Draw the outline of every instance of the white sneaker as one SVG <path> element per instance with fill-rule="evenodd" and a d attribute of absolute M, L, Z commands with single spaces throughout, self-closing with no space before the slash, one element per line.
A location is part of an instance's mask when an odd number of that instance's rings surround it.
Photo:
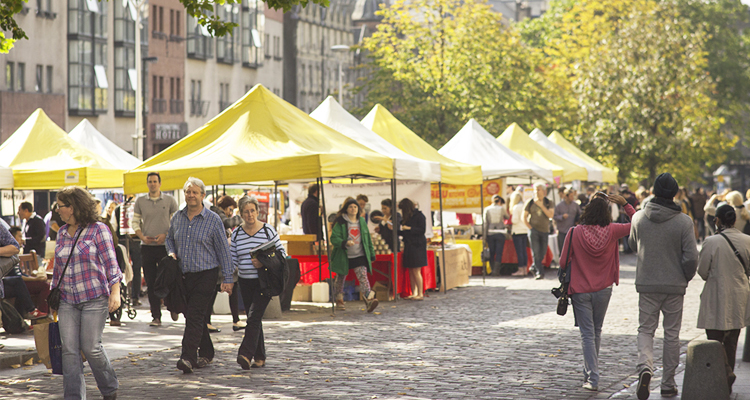
<path fill-rule="evenodd" d="M 598 387 L 597 386 L 593 386 L 590 382 L 587 382 L 583 384 L 582 388 L 592 391 L 598 391 Z"/>

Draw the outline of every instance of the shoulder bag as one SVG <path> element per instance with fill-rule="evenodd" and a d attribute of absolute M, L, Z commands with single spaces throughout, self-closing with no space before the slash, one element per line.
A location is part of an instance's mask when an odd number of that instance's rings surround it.
<path fill-rule="evenodd" d="M 570 280 L 570 276 L 572 260 L 571 259 L 572 243 L 574 227 L 569 230 L 570 238 L 566 261 L 566 265 L 558 270 L 558 278 L 561 283 L 560 287 L 551 289 L 552 294 L 558 299 L 557 310 L 557 314 L 563 316 L 566 314 L 569 303 L 569 296 L 568 291 Z"/>
<path fill-rule="evenodd" d="M 61 300 L 61 291 L 59 288 L 62 282 L 65 273 L 72 257 L 73 252 L 78 239 L 83 230 L 83 227 L 80 227 L 75 237 L 69 256 L 63 269 L 57 284 L 50 292 L 47 298 L 48 305 L 50 309 L 57 311 L 59 308 Z"/>
<path fill-rule="evenodd" d="M 739 252 L 735 247 L 731 241 L 724 233 L 720 232 L 719 233 L 728 243 L 737 258 L 742 266 L 747 276 L 747 268 Z M 745 225 L 750 225 L 750 223 L 749 223 Z"/>
<path fill-rule="evenodd" d="M 20 259 L 18 255 L 14 255 L 9 257 L 0 257 L 0 278 L 7 276 L 15 267 L 20 264 Z"/>
<path fill-rule="evenodd" d="M 288 277 L 288 271 L 286 259 L 282 253 L 273 245 L 266 249 L 258 250 L 254 255 L 262 265 L 262 268 L 257 268 L 259 280 L 259 284 L 261 291 L 261 295 L 269 297 L 277 296 L 282 294 L 285 288 Z M 263 228 L 265 234 L 270 242 L 273 238 L 270 236 L 266 223 Z"/>

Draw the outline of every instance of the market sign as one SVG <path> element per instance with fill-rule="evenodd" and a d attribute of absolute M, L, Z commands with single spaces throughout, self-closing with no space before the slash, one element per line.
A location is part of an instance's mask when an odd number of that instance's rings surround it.
<path fill-rule="evenodd" d="M 480 204 L 480 200 L 482 196 L 478 185 L 453 185 L 443 184 L 442 188 L 443 210 L 453 211 L 458 210 L 472 212 L 479 212 Z M 484 193 L 484 207 L 488 207 L 492 203 L 491 199 L 493 195 L 498 194 L 502 195 L 504 186 L 504 179 L 484 180 L 482 186 Z M 431 186 L 431 202 L 433 210 L 439 210 L 440 206 L 440 194 L 439 185 L 433 183 Z M 474 209 L 474 211 L 466 210 L 468 209 Z"/>

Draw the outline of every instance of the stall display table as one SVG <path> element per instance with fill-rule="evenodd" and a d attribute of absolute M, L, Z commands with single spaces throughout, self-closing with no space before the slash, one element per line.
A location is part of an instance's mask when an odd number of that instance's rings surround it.
<path fill-rule="evenodd" d="M 481 267 L 482 265 L 481 255 L 483 248 L 483 241 L 481 240 L 460 239 L 456 239 L 455 242 L 457 244 L 464 244 L 469 246 L 472 252 L 471 265 L 473 267 Z"/>
<path fill-rule="evenodd" d="M 445 248 L 445 265 L 444 282 L 441 282 L 441 290 L 445 291 L 456 287 L 468 285 L 471 272 L 470 258 L 466 249 L 462 247 Z M 442 251 L 436 251 L 439 267 L 443 268 L 443 263 L 440 259 Z"/>
<path fill-rule="evenodd" d="M 378 281 L 383 282 L 390 287 L 390 279 L 393 268 L 393 255 L 376 255 L 376 259 L 373 262 L 373 273 L 367 275 L 371 285 Z M 319 277 L 320 273 L 317 269 L 319 264 L 318 256 L 305 256 L 291 255 L 291 257 L 299 261 L 301 276 L 300 282 L 306 284 L 312 284 L 319 281 Z M 402 260 L 402 253 L 398 253 L 398 292 L 401 297 L 405 297 L 411 295 L 411 287 L 408 269 L 403 267 Z M 428 250 L 428 265 L 422 268 L 422 273 L 424 289 L 432 289 L 436 288 L 435 257 L 434 252 Z M 328 256 L 322 255 L 322 276 L 323 280 L 331 278 L 331 274 L 328 265 Z M 349 271 L 346 280 L 349 281 L 353 280 L 358 284 L 354 271 Z"/>

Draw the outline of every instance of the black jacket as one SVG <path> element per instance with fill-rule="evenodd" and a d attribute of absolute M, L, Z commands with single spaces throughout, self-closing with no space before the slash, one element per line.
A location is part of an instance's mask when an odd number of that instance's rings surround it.
<path fill-rule="evenodd" d="M 154 286 L 154 294 L 158 297 L 163 299 L 167 308 L 170 312 L 183 313 L 186 309 L 186 302 L 185 291 L 182 272 L 177 261 L 168 255 L 160 260 L 157 266 L 157 274 Z"/>
<path fill-rule="evenodd" d="M 419 268 L 427 266 L 427 251 L 426 246 L 427 244 L 425 235 L 426 225 L 426 219 L 423 213 L 419 210 L 415 210 L 408 220 L 404 220 L 402 224 L 410 227 L 410 230 L 405 230 L 399 229 L 399 233 L 403 238 L 404 243 L 403 260 L 403 266 L 407 268 Z"/>
<path fill-rule="evenodd" d="M 38 256 L 44 258 L 46 249 L 46 237 L 45 235 L 46 225 L 43 219 L 39 215 L 35 215 L 29 218 L 26 224 L 26 230 L 25 234 L 26 238 L 26 243 L 24 247 L 24 254 L 29 254 L 31 250 L 35 250 Z"/>
<path fill-rule="evenodd" d="M 306 234 L 317 234 L 317 240 L 322 240 L 322 229 L 320 223 L 320 219 L 318 215 L 319 209 L 319 201 L 317 197 L 313 196 L 309 196 L 301 205 L 300 212 L 302 220 L 303 232 Z"/>

